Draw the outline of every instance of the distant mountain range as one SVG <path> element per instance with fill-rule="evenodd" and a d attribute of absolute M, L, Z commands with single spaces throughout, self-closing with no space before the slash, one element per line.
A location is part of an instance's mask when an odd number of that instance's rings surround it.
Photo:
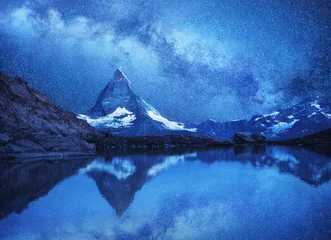
<path fill-rule="evenodd" d="M 269 139 L 284 140 L 302 137 L 310 134 L 324 130 L 331 127 L 331 100 L 320 99 L 312 102 L 302 102 L 289 108 L 278 110 L 270 114 L 260 115 L 255 115 L 249 120 L 243 120 L 224 122 L 219 122 L 210 120 L 194 126 L 197 130 L 197 132 L 205 132 L 214 137 L 215 138 L 231 138 L 235 132 L 241 132 L 243 131 L 261 133 Z"/>
<path fill-rule="evenodd" d="M 169 120 L 161 115 L 157 110 L 132 91 L 131 83 L 121 70 L 117 69 L 112 80 L 106 86 L 101 92 L 95 104 L 87 115 L 80 114 L 78 118 L 85 120 L 92 126 L 103 132 L 110 132 L 115 135 L 134 136 L 176 134 L 196 136 L 207 136 L 219 139 L 231 139 L 236 132 L 251 132 L 264 134 L 268 139 L 283 140 L 301 137 L 324 130 L 331 127 L 331 100 L 320 99 L 310 102 L 302 102 L 292 107 L 278 110 L 269 114 L 253 116 L 250 120 L 241 120 L 222 122 L 211 120 L 206 121 L 199 124 L 186 124 Z"/>

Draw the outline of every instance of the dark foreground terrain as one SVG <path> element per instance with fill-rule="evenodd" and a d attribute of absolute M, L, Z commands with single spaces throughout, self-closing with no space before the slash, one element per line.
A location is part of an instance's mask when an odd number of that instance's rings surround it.
<path fill-rule="evenodd" d="M 63 109 L 57 106 L 46 96 L 28 86 L 28 84 L 19 77 L 11 78 L 0 72 L 0 156 L 10 156 L 31 153 L 39 153 L 36 155 L 51 155 L 52 152 L 67 152 L 67 154 L 91 154 L 95 153 L 95 146 L 87 141 L 91 139 L 97 138 L 102 135 L 84 121 L 78 119 L 74 114 Z"/>

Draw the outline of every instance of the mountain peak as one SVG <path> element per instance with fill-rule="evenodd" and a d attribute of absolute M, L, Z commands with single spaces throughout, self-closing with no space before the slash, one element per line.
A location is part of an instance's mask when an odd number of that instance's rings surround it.
<path fill-rule="evenodd" d="M 114 75 L 111 80 L 100 93 L 98 98 L 93 108 L 89 112 L 91 115 L 100 117 L 101 116 L 105 116 L 109 114 L 114 113 L 118 107 L 123 108 L 126 110 L 130 110 L 135 109 L 135 106 L 131 106 L 136 96 L 133 92 L 131 88 L 131 83 L 129 80 L 119 68 L 117 68 L 114 73 Z"/>
<path fill-rule="evenodd" d="M 110 85 L 116 85 L 118 88 L 118 83 L 123 89 L 123 85 L 128 86 L 131 90 L 131 83 L 125 74 L 118 68 L 117 68 L 114 73 L 114 76 L 110 83 Z"/>
<path fill-rule="evenodd" d="M 127 78 L 122 71 L 118 68 L 115 70 L 114 76 L 114 80 L 115 79 L 119 80 L 118 79 L 126 78 L 127 80 Z"/>

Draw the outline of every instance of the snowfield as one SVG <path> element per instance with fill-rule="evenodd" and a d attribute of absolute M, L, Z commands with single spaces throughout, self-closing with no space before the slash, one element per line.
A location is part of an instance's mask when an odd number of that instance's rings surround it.
<path fill-rule="evenodd" d="M 129 127 L 133 125 L 134 120 L 136 120 L 136 115 L 124 108 L 120 107 L 118 107 L 114 112 L 103 117 L 95 118 L 95 119 L 83 114 L 78 115 L 78 118 L 81 119 L 85 120 L 92 126 L 96 128 L 102 126 L 114 128 L 120 128 Z"/>
<path fill-rule="evenodd" d="M 185 128 L 184 124 L 183 123 L 173 122 L 175 121 L 170 121 L 159 114 L 153 111 L 147 111 L 148 115 L 154 120 L 163 123 L 164 127 L 170 130 L 184 130 L 194 132 L 196 132 L 197 129 L 195 128 Z"/>
<path fill-rule="evenodd" d="M 280 122 L 270 127 L 270 129 L 274 136 L 275 135 L 276 135 L 280 133 L 284 132 L 289 129 L 293 127 L 294 124 L 298 121 L 300 120 L 298 119 L 294 119 L 293 121 L 288 123 L 286 122 Z"/>

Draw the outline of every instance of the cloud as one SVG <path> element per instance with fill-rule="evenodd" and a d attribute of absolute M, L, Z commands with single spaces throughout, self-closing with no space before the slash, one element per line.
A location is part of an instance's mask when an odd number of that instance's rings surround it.
<path fill-rule="evenodd" d="M 21 74 L 34 86 L 49 95 L 59 104 L 69 110 L 84 113 L 94 102 L 99 92 L 110 79 L 114 68 L 121 67 L 130 79 L 136 92 L 153 105 L 164 115 L 174 120 L 183 121 L 200 121 L 210 118 L 225 120 L 236 118 L 247 118 L 256 113 L 265 113 L 283 102 L 283 90 L 278 87 L 285 84 L 295 75 L 305 70 L 303 48 L 288 48 L 287 43 L 278 36 L 268 39 L 269 33 L 261 37 L 261 25 L 272 32 L 279 26 L 264 26 L 262 22 L 257 25 L 251 25 L 250 15 L 243 16 L 239 27 L 234 15 L 230 15 L 221 7 L 222 17 L 212 7 L 209 15 L 197 13 L 204 26 L 192 22 L 196 9 L 187 6 L 185 22 L 179 12 L 185 10 L 186 3 L 174 6 L 169 3 L 150 1 L 124 1 L 87 0 L 83 4 L 61 0 L 52 0 L 44 1 L 30 0 L 26 2 L 17 2 L 1 11 L 0 32 L 3 36 L 0 57 L 1 61 L 1 69 L 13 74 Z M 238 35 L 238 31 L 246 26 L 250 27 L 248 32 L 244 31 Z M 229 110 L 231 105 L 236 107 L 236 111 Z M 208 5 L 199 7 L 203 9 L 211 7 Z M 73 88 L 76 94 L 71 97 Z M 251 36 L 248 41 L 244 36 Z"/>

